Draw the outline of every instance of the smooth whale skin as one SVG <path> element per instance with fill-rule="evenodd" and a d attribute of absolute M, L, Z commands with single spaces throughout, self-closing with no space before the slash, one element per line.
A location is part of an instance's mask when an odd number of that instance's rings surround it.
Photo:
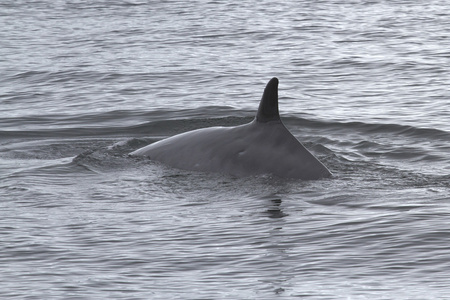
<path fill-rule="evenodd" d="M 179 169 L 222 173 L 240 177 L 262 174 L 272 174 L 278 177 L 287 178 L 296 178 L 305 180 L 325 178 L 331 176 L 331 172 L 304 147 L 286 128 L 279 117 L 278 108 L 278 78 L 273 78 L 267 85 L 260 104 L 256 118 L 250 123 L 234 127 L 214 127 L 199 129 L 176 135 L 149 145 L 130 153 L 131 156 L 145 156 L 151 159 Z"/>

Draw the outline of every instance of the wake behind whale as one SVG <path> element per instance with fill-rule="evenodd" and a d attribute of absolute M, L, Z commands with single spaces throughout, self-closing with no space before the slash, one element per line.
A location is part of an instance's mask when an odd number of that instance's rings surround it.
<path fill-rule="evenodd" d="M 280 120 L 278 105 L 278 78 L 272 78 L 268 83 L 264 91 L 255 119 L 251 123 L 233 127 L 214 127 L 199 129 L 176 135 L 172 137 L 156 142 L 130 153 L 131 156 L 145 156 L 152 160 L 161 162 L 169 166 L 181 169 L 198 171 L 222 173 L 240 177 L 262 174 L 270 174 L 284 178 L 294 178 L 306 180 L 325 178 L 332 175 L 330 171 L 301 144 L 288 130 Z"/>

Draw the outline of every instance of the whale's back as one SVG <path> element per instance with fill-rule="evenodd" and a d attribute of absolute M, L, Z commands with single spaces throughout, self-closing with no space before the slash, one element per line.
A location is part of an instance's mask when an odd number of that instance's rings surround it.
<path fill-rule="evenodd" d="M 287 130 L 281 122 L 277 121 L 265 123 L 260 123 L 255 120 L 251 123 L 235 127 L 214 127 L 195 130 L 174 136 L 160 141 L 135 151 L 130 155 L 146 156 L 153 160 L 158 161 L 173 167 L 188 170 L 225 173 L 239 177 L 260 174 L 272 174 L 280 177 L 306 179 L 316 179 L 332 175 L 325 166 L 320 162 Z"/>
<path fill-rule="evenodd" d="M 269 81 L 265 89 L 255 118 L 251 123 L 234 127 L 215 127 L 200 129 L 180 134 L 157 142 L 132 152 L 131 155 L 140 156 L 146 156 L 153 160 L 158 161 L 173 167 L 189 170 L 224 173 L 236 176 L 244 176 L 260 174 L 271 174 L 281 177 L 305 179 L 315 179 L 332 176 L 329 170 L 319 161 L 286 129 L 280 118 L 278 108 L 278 79 L 274 78 Z"/>

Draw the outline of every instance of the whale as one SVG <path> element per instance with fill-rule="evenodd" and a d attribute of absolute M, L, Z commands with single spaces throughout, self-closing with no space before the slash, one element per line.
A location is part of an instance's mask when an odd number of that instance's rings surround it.
<path fill-rule="evenodd" d="M 236 177 L 244 177 L 258 175 L 271 175 L 282 178 L 289 178 L 305 180 L 312 180 L 331 177 L 332 173 L 299 141 L 290 133 L 281 120 L 278 105 L 278 89 L 279 81 L 275 76 L 267 84 L 263 93 L 256 116 L 250 123 L 232 127 L 212 127 L 199 129 L 183 133 L 155 142 L 130 153 L 131 157 L 144 157 L 171 167 L 185 170 L 227 174 Z"/>

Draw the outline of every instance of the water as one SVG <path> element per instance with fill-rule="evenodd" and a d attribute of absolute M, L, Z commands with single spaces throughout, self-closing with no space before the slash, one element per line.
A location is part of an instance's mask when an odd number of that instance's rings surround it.
<path fill-rule="evenodd" d="M 0 7 L 0 294 L 2 299 L 431 299 L 450 299 L 450 224 L 450 128 L 449 124 L 450 4 L 446 1 L 278 1 L 42 1 L 3 2 Z M 191 129 L 217 125 L 231 126 L 249 122 L 254 115 L 265 84 L 273 76 L 280 78 L 280 111 L 287 128 L 333 171 L 335 178 L 316 181 L 283 180 L 266 176 L 239 179 L 217 174 L 207 174 L 176 170 L 144 160 L 128 158 L 127 153 L 156 140 Z"/>

